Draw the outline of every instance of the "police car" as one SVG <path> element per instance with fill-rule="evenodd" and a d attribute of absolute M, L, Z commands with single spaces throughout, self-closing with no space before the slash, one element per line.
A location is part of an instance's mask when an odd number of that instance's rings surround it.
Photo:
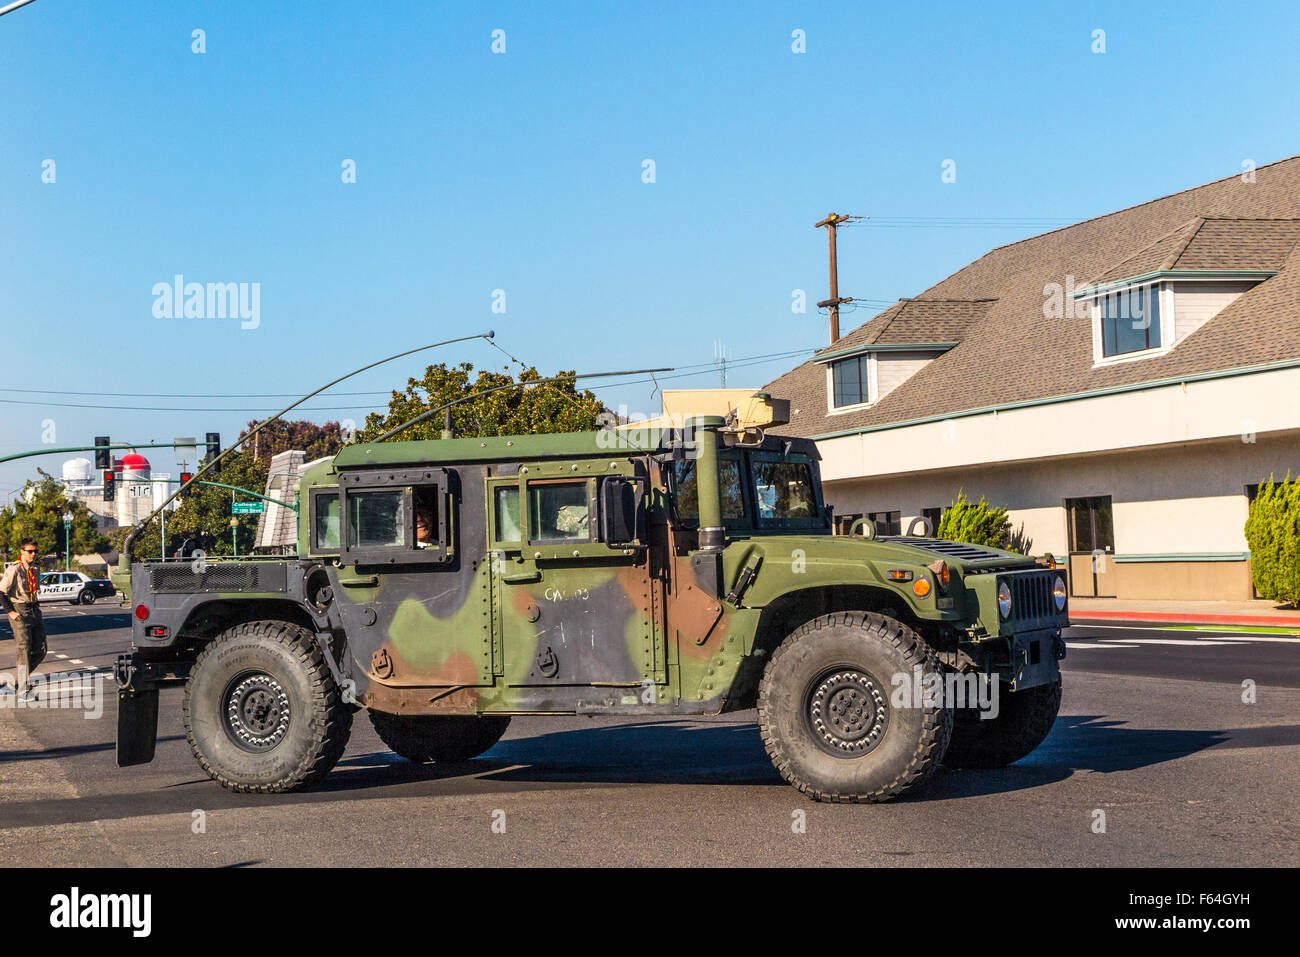
<path fill-rule="evenodd" d="M 116 592 L 111 582 L 106 580 L 95 580 L 81 572 L 52 572 L 42 575 L 38 594 L 39 601 L 67 601 L 71 603 L 93 604 L 96 598 L 110 596 Z"/>

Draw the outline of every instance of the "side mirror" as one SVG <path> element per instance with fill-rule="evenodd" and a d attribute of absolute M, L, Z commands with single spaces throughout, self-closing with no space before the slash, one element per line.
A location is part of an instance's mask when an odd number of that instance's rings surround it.
<path fill-rule="evenodd" d="M 629 545 L 641 541 L 643 537 L 643 511 L 641 507 L 645 489 L 637 480 L 621 476 L 609 476 L 602 481 L 600 487 L 600 518 L 601 540 L 611 546 Z"/>

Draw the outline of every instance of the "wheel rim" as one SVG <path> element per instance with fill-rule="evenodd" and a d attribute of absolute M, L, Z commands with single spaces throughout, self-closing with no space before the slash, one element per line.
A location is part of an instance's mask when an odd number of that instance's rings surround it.
<path fill-rule="evenodd" d="M 805 723 L 815 743 L 824 751 L 837 757 L 850 758 L 858 757 L 873 750 L 882 740 L 889 721 L 888 697 L 882 685 L 869 674 L 853 667 L 839 667 L 822 673 L 808 685 L 803 711 Z"/>
<path fill-rule="evenodd" d="M 289 697 L 282 685 L 266 672 L 247 672 L 233 678 L 222 697 L 222 721 L 227 734 L 236 745 L 247 751 L 259 753 L 273 749 L 283 740 L 290 724 L 291 712 Z"/>

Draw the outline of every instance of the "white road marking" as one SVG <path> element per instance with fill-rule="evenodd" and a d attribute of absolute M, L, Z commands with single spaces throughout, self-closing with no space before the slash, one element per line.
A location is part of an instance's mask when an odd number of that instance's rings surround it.
<path fill-rule="evenodd" d="M 55 653 L 55 657 L 59 659 L 67 659 L 68 657 L 67 655 L 63 654 Z"/>
<path fill-rule="evenodd" d="M 70 663 L 79 665 L 84 663 L 82 659 L 71 659 Z"/>
<path fill-rule="evenodd" d="M 1132 644 L 1124 644 L 1116 642 L 1098 643 L 1067 641 L 1066 644 L 1067 649 L 1089 649 L 1122 648 L 1134 648 L 1139 646 Z"/>

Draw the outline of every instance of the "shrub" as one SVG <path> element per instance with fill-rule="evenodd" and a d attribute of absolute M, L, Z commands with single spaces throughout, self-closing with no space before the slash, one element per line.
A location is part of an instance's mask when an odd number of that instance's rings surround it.
<path fill-rule="evenodd" d="M 965 497 L 964 490 L 959 492 L 957 500 L 944 511 L 937 533 L 938 538 L 994 548 L 1006 548 L 1011 538 L 1011 523 L 1005 507 L 990 507 L 983 497 L 975 504 Z"/>
<path fill-rule="evenodd" d="M 1282 483 L 1276 483 L 1271 474 L 1267 482 L 1261 485 L 1255 498 L 1251 503 L 1244 531 L 1250 551 L 1252 575 L 1256 590 L 1264 598 L 1300 607 L 1300 478 L 1292 480 L 1289 473 Z"/>

